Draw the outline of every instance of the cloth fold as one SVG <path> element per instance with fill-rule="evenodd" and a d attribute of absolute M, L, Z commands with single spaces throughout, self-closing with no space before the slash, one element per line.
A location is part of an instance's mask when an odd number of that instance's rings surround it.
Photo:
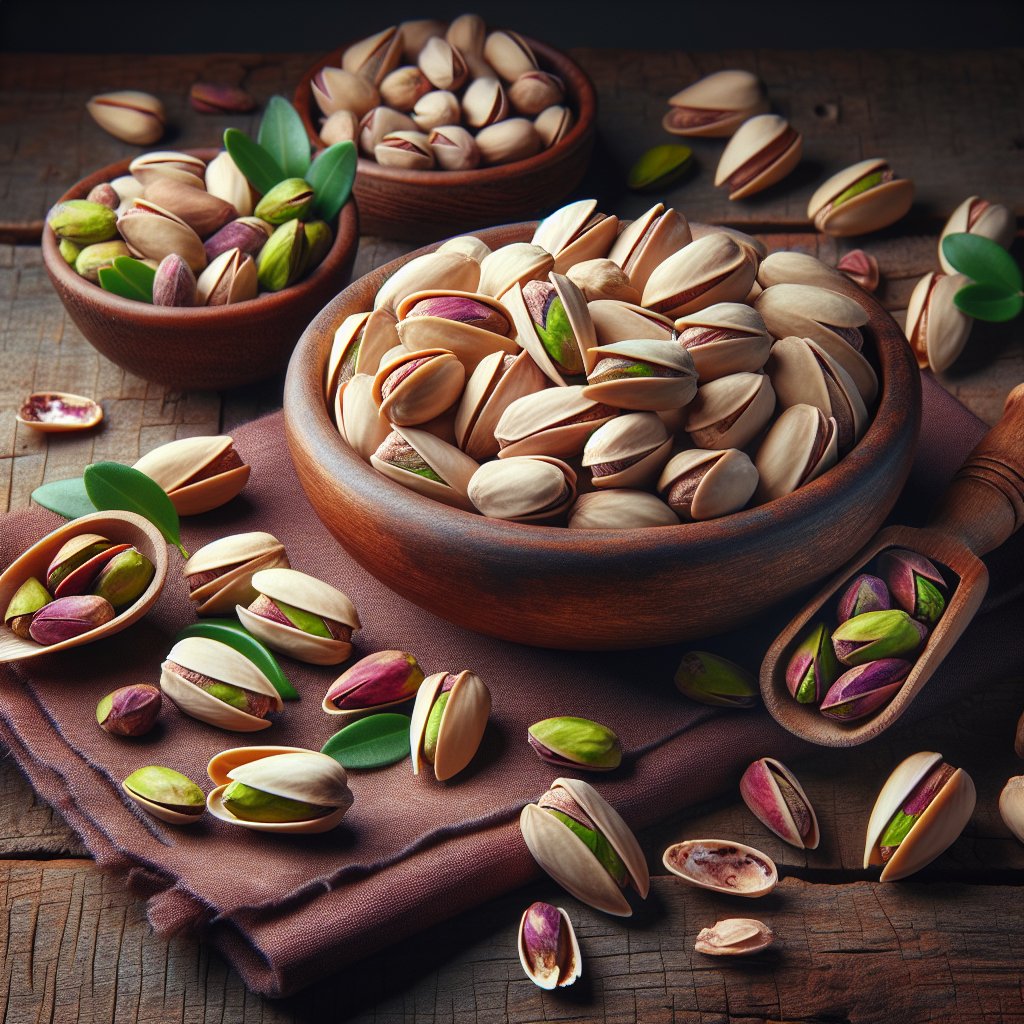
<path fill-rule="evenodd" d="M 724 712 L 692 704 L 671 683 L 683 646 L 612 654 L 543 651 L 496 641 L 459 629 L 394 595 L 353 562 L 315 517 L 293 472 L 279 412 L 238 430 L 235 446 L 254 469 L 246 492 L 226 507 L 183 524 L 183 540 L 190 551 L 228 533 L 266 529 L 285 543 L 292 565 L 339 585 L 356 603 L 364 627 L 356 635 L 356 656 L 391 647 L 415 652 L 426 672 L 473 668 L 491 688 L 494 710 L 482 748 L 467 771 L 447 784 L 410 773 L 408 761 L 372 772 L 350 772 L 355 803 L 339 829 L 318 837 L 270 836 L 226 825 L 208 816 L 182 830 L 147 817 L 121 794 L 120 781 L 141 765 L 158 763 L 181 770 L 209 790 L 205 769 L 210 756 L 228 747 L 264 742 L 319 748 L 338 726 L 320 710 L 321 697 L 340 670 L 281 661 L 300 693 L 269 730 L 254 736 L 226 733 L 180 714 L 168 701 L 154 734 L 131 742 L 98 731 L 92 711 L 102 695 L 131 681 L 155 682 L 176 633 L 195 620 L 184 581 L 173 568 L 156 608 L 140 624 L 99 644 L 0 667 L 0 735 L 40 796 L 60 812 L 104 868 L 121 873 L 148 902 L 149 919 L 160 934 L 192 931 L 219 946 L 254 991 L 273 996 L 291 993 L 353 960 L 529 881 L 538 872 L 517 830 L 519 810 L 546 790 L 555 773 L 532 753 L 524 740 L 528 724 L 553 715 L 577 714 L 603 722 L 617 731 L 625 750 L 624 767 L 597 780 L 601 791 L 637 829 L 729 789 L 752 758 L 770 754 L 786 760 L 813 749 L 778 727 L 764 711 Z M 904 719 L 916 719 L 980 681 L 1021 669 L 1019 643 L 993 644 L 988 639 L 1020 619 L 1024 577 L 1024 543 L 1019 535 L 987 560 L 992 574 L 991 599 Z M 894 520 L 916 526 L 986 428 L 936 384 L 925 378 L 922 444 Z M 793 600 L 744 630 L 699 645 L 725 654 L 756 672 L 764 650 L 800 600 Z M 60 524 L 52 513 L 36 508 L 5 516 L 0 533 L 0 565 Z"/>

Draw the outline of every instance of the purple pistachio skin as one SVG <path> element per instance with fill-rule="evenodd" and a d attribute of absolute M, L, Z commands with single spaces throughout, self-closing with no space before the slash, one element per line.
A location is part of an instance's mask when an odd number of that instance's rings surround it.
<path fill-rule="evenodd" d="M 562 918 L 556 907 L 542 902 L 534 902 L 527 911 L 523 926 L 523 944 L 526 957 L 534 975 L 541 977 L 560 976 L 562 969 L 559 959 Z"/>
<path fill-rule="evenodd" d="M 787 687 L 791 695 L 800 703 L 817 704 L 835 679 L 839 671 L 834 653 L 830 634 L 824 623 L 818 623 L 809 630 L 796 649 L 787 666 L 786 673 Z"/>
<path fill-rule="evenodd" d="M 825 696 L 820 707 L 821 713 L 831 718 L 843 721 L 852 721 L 866 717 L 887 704 L 900 688 L 911 670 L 913 664 L 901 659 L 887 658 L 874 661 L 852 668 L 839 677 Z"/>
<path fill-rule="evenodd" d="M 833 633 L 833 644 L 836 656 L 843 664 L 852 667 L 883 658 L 901 657 L 916 652 L 927 636 L 929 629 L 900 609 L 889 610 L 863 613 L 839 625 Z"/>
<path fill-rule="evenodd" d="M 340 710 L 357 710 L 395 703 L 414 698 L 424 678 L 422 670 L 414 655 L 401 651 L 380 651 L 365 657 L 340 676 L 330 688 L 326 699 Z"/>
<path fill-rule="evenodd" d="M 102 729 L 110 734 L 127 737 L 137 737 L 148 733 L 154 725 L 161 711 L 162 697 L 160 689 L 149 684 L 132 684 L 115 690 L 100 701 L 97 707 L 97 722 Z"/>
<path fill-rule="evenodd" d="M 892 607 L 890 594 L 883 580 L 876 576 L 862 573 L 847 588 L 840 599 L 838 607 L 838 621 L 843 622 L 855 616 L 866 612 L 887 610 Z"/>
<path fill-rule="evenodd" d="M 78 595 L 57 599 L 39 610 L 32 619 L 30 630 L 31 639 L 43 645 L 51 645 L 80 636 L 113 619 L 116 614 L 111 604 L 103 598 L 93 595 Z"/>
<path fill-rule="evenodd" d="M 153 282 L 152 300 L 154 305 L 170 307 L 190 307 L 196 304 L 196 278 L 190 267 L 181 256 L 171 253 L 164 257 L 158 266 Z"/>
<path fill-rule="evenodd" d="M 940 571 L 926 558 L 908 549 L 891 549 L 882 555 L 880 561 L 881 571 L 897 605 L 913 617 L 931 626 L 938 620 L 944 609 L 947 584 Z"/>

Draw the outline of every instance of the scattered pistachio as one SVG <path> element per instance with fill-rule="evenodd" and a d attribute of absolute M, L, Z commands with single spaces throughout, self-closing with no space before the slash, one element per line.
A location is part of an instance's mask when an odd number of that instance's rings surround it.
<path fill-rule="evenodd" d="M 29 628 L 30 638 L 38 643 L 48 646 L 83 635 L 113 619 L 117 613 L 108 601 L 96 595 L 78 595 L 58 598 L 42 607 L 33 615 Z"/>
<path fill-rule="evenodd" d="M 646 151 L 631 168 L 627 180 L 628 188 L 638 191 L 651 191 L 663 188 L 677 181 L 690 168 L 692 157 L 692 150 L 685 145 L 668 143 L 656 146 Z"/>
<path fill-rule="evenodd" d="M 190 779 L 176 770 L 160 766 L 146 766 L 135 771 L 124 780 L 122 787 L 133 800 L 156 817 L 173 824 L 191 824 L 201 816 L 205 808 L 206 800 L 203 791 Z"/>
<path fill-rule="evenodd" d="M 580 951 L 570 919 L 564 910 L 542 902 L 534 902 L 524 913 L 520 923 L 518 944 L 521 964 L 527 975 L 538 987 L 549 990 L 570 985 L 581 976 L 582 968 Z"/>
<path fill-rule="evenodd" d="M 709 652 L 691 651 L 683 655 L 674 677 L 677 689 L 686 696 L 701 703 L 713 706 L 738 708 L 753 707 L 757 702 L 758 687 L 756 681 L 749 672 L 733 662 Z"/>
<path fill-rule="evenodd" d="M 703 928 L 698 935 L 695 944 L 695 951 L 706 955 L 724 956 L 748 955 L 764 951 L 774 940 L 774 934 L 768 926 L 756 919 L 729 919 L 717 922 L 714 926 Z"/>
<path fill-rule="evenodd" d="M 618 738 L 613 731 L 601 724 L 587 719 L 569 716 L 544 719 L 528 728 L 528 738 L 530 745 L 540 758 L 560 768 L 596 771 L 609 771 L 619 767 L 622 757 L 622 751 Z"/>
<path fill-rule="evenodd" d="M 129 737 L 143 736 L 152 729 L 160 713 L 162 698 L 161 692 L 157 687 L 147 684 L 132 684 L 117 689 L 100 700 L 96 710 L 97 723 L 104 731 L 114 735 Z"/>

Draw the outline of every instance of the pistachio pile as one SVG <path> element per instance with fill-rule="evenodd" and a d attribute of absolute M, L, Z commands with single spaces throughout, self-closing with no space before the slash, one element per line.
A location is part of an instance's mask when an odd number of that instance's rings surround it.
<path fill-rule="evenodd" d="M 349 140 L 357 143 L 362 154 L 385 166 L 411 170 L 470 170 L 478 166 L 503 164 L 531 157 L 561 140 L 572 126 L 573 114 L 565 104 L 565 85 L 559 77 L 542 69 L 528 42 L 513 31 L 489 31 L 480 15 L 464 14 L 448 24 L 434 20 L 412 21 L 393 26 L 348 47 L 342 55 L 342 68 L 324 67 L 314 76 L 310 89 L 325 119 L 319 135 L 326 145 Z"/>
<path fill-rule="evenodd" d="M 52 559 L 46 572 L 45 583 L 34 577 L 25 580 L 15 592 L 5 612 L 3 623 L 18 636 L 48 646 L 80 636 L 110 621 L 133 604 L 147 590 L 156 570 L 147 557 L 130 544 L 112 542 L 97 534 L 83 533 L 69 539 Z"/>
<path fill-rule="evenodd" d="M 787 665 L 786 682 L 791 695 L 800 703 L 817 705 L 822 714 L 841 722 L 856 721 L 874 713 L 891 701 L 913 669 L 914 658 L 945 610 L 949 586 L 942 573 L 931 561 L 912 551 L 893 548 L 885 551 L 842 589 L 835 610 L 836 627 L 830 631 L 826 622 L 815 623 L 801 639 Z"/>
<path fill-rule="evenodd" d="M 86 198 L 58 202 L 48 214 L 48 225 L 59 240 L 61 255 L 84 279 L 97 283 L 118 257 L 135 257 L 153 269 L 152 300 L 154 305 L 181 307 L 222 305 L 255 299 L 260 291 L 275 292 L 297 282 L 318 266 L 333 243 L 333 231 L 323 220 L 307 220 L 315 198 L 314 190 L 303 178 L 284 179 L 256 202 L 250 184 L 225 150 L 207 162 L 196 156 L 177 152 L 151 152 L 136 157 L 129 166 L 130 173 L 93 187 Z"/>
<path fill-rule="evenodd" d="M 659 203 L 622 230 L 617 217 L 600 214 L 595 200 L 566 205 L 541 222 L 531 240 L 492 250 L 474 236 L 456 238 L 402 266 L 379 290 L 372 309 L 349 315 L 337 329 L 326 375 L 326 397 L 342 436 L 361 457 L 396 482 L 455 507 L 501 519 L 593 529 L 663 525 L 714 518 L 785 495 L 825 472 L 856 444 L 868 425 L 878 389 L 876 373 L 862 351 L 867 313 L 856 301 L 826 287 L 789 282 L 806 278 L 805 260 L 817 266 L 816 280 L 828 284 L 839 274 L 806 255 L 795 274 L 769 257 L 759 242 L 738 232 L 719 230 L 693 238 L 685 216 Z"/>

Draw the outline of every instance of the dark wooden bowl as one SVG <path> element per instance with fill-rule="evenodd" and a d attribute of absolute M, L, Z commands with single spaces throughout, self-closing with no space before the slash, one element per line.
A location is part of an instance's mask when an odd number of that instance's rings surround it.
<path fill-rule="evenodd" d="M 159 307 L 119 297 L 80 277 L 61 257 L 54 232 L 44 227 L 42 242 L 43 258 L 47 272 L 69 315 L 91 344 L 115 364 L 145 379 L 179 389 L 222 389 L 247 384 L 273 374 L 285 366 L 295 342 L 315 314 L 349 282 L 359 237 L 358 214 L 352 201 L 343 210 L 335 227 L 335 243 L 317 269 L 301 282 L 277 293 L 265 293 L 253 300 L 228 306 L 185 308 Z M 128 159 L 98 170 L 69 189 L 60 200 L 84 198 L 95 185 L 128 173 Z M 186 151 L 209 161 L 218 149 Z"/>
<path fill-rule="evenodd" d="M 567 649 L 618 649 L 663 644 L 717 634 L 753 618 L 763 610 L 835 571 L 874 534 L 892 507 L 909 473 L 920 421 L 920 379 L 916 363 L 899 328 L 879 304 L 850 283 L 848 291 L 868 309 L 867 348 L 876 350 L 881 387 L 875 418 L 855 448 L 834 468 L 789 496 L 717 520 L 669 527 L 612 531 L 584 531 L 496 521 L 439 504 L 378 474 L 343 442 L 328 413 L 321 387 L 335 329 L 347 314 L 370 308 L 379 286 L 402 263 L 436 244 L 384 266 L 354 282 L 325 308 L 304 333 L 293 354 L 286 381 L 284 411 L 290 450 L 301 482 L 320 519 L 358 562 L 394 591 L 454 623 L 494 636 L 531 645 Z M 491 248 L 531 238 L 534 224 L 517 224 L 476 232 Z"/>
<path fill-rule="evenodd" d="M 359 158 L 355 190 L 364 234 L 422 242 L 486 226 L 537 216 L 568 195 L 581 180 L 587 168 L 594 140 L 596 121 L 596 95 L 593 84 L 580 67 L 562 53 L 532 39 L 527 39 L 543 69 L 558 75 L 566 85 L 566 102 L 576 118 L 566 137 L 552 147 L 526 160 L 468 171 L 415 171 L 382 166 L 370 159 Z M 311 79 L 324 66 L 339 66 L 344 46 L 321 59 L 305 73 L 296 90 L 293 101 L 314 144 L 319 146 L 319 111 L 311 93 Z"/>

